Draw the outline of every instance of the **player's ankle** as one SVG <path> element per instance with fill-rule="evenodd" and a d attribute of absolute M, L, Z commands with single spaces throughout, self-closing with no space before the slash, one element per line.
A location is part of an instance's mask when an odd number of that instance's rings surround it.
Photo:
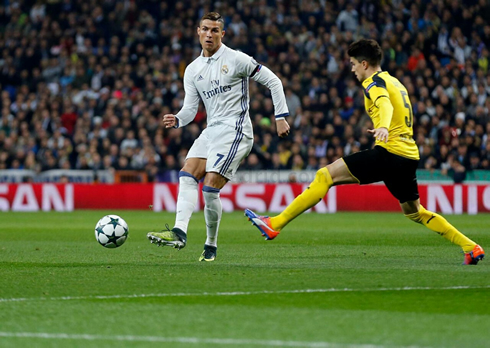
<path fill-rule="evenodd" d="M 278 232 L 283 228 L 285 224 L 283 220 L 285 220 L 284 219 L 280 217 L 280 215 L 274 217 L 270 217 L 270 227 L 274 230 Z"/>

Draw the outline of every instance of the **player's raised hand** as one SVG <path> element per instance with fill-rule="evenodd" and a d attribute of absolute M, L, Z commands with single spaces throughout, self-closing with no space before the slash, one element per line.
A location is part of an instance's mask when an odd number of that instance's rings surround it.
<path fill-rule="evenodd" d="M 171 128 L 175 126 L 176 126 L 177 122 L 175 115 L 171 114 L 167 114 L 163 116 L 163 122 L 165 126 L 165 128 Z"/>
<path fill-rule="evenodd" d="M 388 140 L 388 134 L 389 136 L 388 130 L 387 128 L 381 127 L 382 128 L 368 129 L 367 131 L 372 134 L 377 139 L 375 140 L 384 141 L 386 144 Z"/>
<path fill-rule="evenodd" d="M 279 137 L 284 137 L 288 136 L 290 131 L 290 127 L 288 123 L 285 119 L 278 119 L 280 120 L 276 120 L 276 125 L 277 133 Z"/>

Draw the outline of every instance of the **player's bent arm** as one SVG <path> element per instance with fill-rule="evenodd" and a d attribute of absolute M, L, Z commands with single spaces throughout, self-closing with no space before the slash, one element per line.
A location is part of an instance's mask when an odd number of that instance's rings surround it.
<path fill-rule="evenodd" d="M 378 128 L 384 128 L 389 129 L 391 122 L 393 114 L 394 109 L 392 104 L 389 98 L 385 96 L 382 96 L 375 100 L 375 105 L 379 110 L 380 124 L 379 122 Z"/>
<path fill-rule="evenodd" d="M 257 72 L 251 76 L 254 80 L 260 83 L 270 89 L 275 111 L 275 115 L 276 121 L 281 118 L 283 119 L 289 115 L 282 83 L 280 79 L 268 68 L 262 65 Z"/>
<path fill-rule="evenodd" d="M 185 95 L 182 109 L 175 115 L 176 121 L 175 128 L 183 127 L 191 122 L 195 118 L 198 108 L 200 99 L 199 94 L 193 82 L 193 74 L 191 69 L 187 66 L 184 76 L 184 87 Z"/>
<path fill-rule="evenodd" d="M 195 97 L 191 95 L 186 92 L 184 99 L 184 104 L 182 108 L 175 116 L 176 125 L 174 127 L 178 128 L 183 127 L 191 122 L 195 117 L 197 113 L 200 99 L 199 100 L 199 96 Z"/>

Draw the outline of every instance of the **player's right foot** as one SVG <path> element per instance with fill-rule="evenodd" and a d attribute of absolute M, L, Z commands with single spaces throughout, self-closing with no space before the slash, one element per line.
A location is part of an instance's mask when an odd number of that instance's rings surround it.
<path fill-rule="evenodd" d="M 480 245 L 476 245 L 471 252 L 465 254 L 463 265 L 475 265 L 484 258 L 485 254 L 483 249 Z"/>
<path fill-rule="evenodd" d="M 159 232 L 148 232 L 147 237 L 150 241 L 158 246 L 170 246 L 180 250 L 185 247 L 187 237 L 186 233 L 179 229 L 174 227 L 172 230 L 169 229 L 167 224 L 167 230 L 163 230 Z"/>
<path fill-rule="evenodd" d="M 247 208 L 244 212 L 249 221 L 251 221 L 254 226 L 258 228 L 266 240 L 271 240 L 275 238 L 280 232 L 275 230 L 271 227 L 270 217 L 266 216 L 262 216 L 258 215 L 251 210 Z"/>

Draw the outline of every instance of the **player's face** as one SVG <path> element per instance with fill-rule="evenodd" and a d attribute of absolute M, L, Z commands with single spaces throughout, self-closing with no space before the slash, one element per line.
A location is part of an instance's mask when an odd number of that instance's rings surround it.
<path fill-rule="evenodd" d="M 209 57 L 213 55 L 221 46 L 221 40 L 225 33 L 225 31 L 221 29 L 221 24 L 217 21 L 213 21 L 208 19 L 204 19 L 201 23 L 197 30 L 200 42 L 204 52 L 204 56 Z"/>
<path fill-rule="evenodd" d="M 363 82 L 366 78 L 365 74 L 367 65 L 366 66 L 366 61 L 363 61 L 359 62 L 356 58 L 352 57 L 350 59 L 351 66 L 351 70 L 355 75 L 357 79 L 361 82 Z"/>

